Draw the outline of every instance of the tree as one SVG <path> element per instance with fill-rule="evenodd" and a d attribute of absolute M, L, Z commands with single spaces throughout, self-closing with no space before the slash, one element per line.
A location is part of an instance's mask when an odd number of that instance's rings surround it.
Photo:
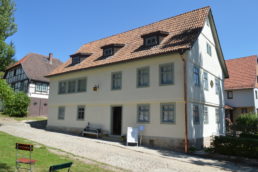
<path fill-rule="evenodd" d="M 8 43 L 5 42 L 7 38 L 13 35 L 17 30 L 17 26 L 14 21 L 15 20 L 14 15 L 15 7 L 15 3 L 11 0 L 0 0 L 0 71 L 4 71 L 8 65 L 9 65 L 15 61 L 13 57 L 14 57 L 15 52 L 14 48 L 14 44 L 12 42 L 8 44 Z"/>

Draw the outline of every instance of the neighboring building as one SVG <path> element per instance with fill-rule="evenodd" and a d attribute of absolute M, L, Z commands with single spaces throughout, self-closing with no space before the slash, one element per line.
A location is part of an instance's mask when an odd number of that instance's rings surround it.
<path fill-rule="evenodd" d="M 85 44 L 65 63 L 48 75 L 50 82 L 50 89 L 48 127 L 50 129 L 67 130 L 79 133 L 89 122 L 91 127 L 98 128 L 111 135 L 125 135 L 128 127 L 144 126 L 143 137 L 143 143 L 173 149 L 181 150 L 190 145 L 197 146 L 208 144 L 212 135 L 224 133 L 224 106 L 223 81 L 228 75 L 210 7 L 205 7 L 125 32 Z"/>
<path fill-rule="evenodd" d="M 258 73 L 257 56 L 255 55 L 253 56 L 245 57 L 236 59 L 226 60 L 226 64 L 229 72 L 229 78 L 225 80 L 224 91 L 225 89 L 225 104 L 227 105 L 226 112 L 226 117 L 231 119 L 233 122 L 240 115 L 244 113 L 254 112 L 257 113 L 258 111 Z"/>
<path fill-rule="evenodd" d="M 34 53 L 30 53 L 20 60 L 6 69 L 5 73 L 4 78 L 11 87 L 16 91 L 21 91 L 26 93 L 30 98 L 31 102 L 29 106 L 29 115 L 37 116 L 42 115 L 46 116 L 48 113 L 48 106 L 49 84 L 49 79 L 45 77 L 45 76 L 58 66 L 62 64 L 58 59 L 52 57 L 52 55 L 50 52 L 49 57 Z"/>

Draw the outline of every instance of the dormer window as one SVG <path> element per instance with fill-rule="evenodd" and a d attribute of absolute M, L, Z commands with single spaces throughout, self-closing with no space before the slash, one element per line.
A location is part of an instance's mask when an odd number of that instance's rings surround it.
<path fill-rule="evenodd" d="M 158 44 L 158 37 L 156 36 L 153 36 L 145 38 L 145 45 L 148 46 L 153 46 Z"/>
<path fill-rule="evenodd" d="M 154 46 L 160 44 L 161 41 L 169 34 L 168 32 L 160 31 L 155 31 L 157 32 L 153 32 L 145 34 L 141 36 L 144 40 L 144 45 L 145 47 L 149 47 Z"/>
<path fill-rule="evenodd" d="M 124 44 L 109 44 L 101 47 L 103 50 L 103 56 L 104 58 L 114 55 L 117 51 L 123 47 L 124 47 Z"/>
<path fill-rule="evenodd" d="M 91 55 L 91 53 L 77 53 L 69 56 L 72 58 L 72 62 L 71 65 L 75 65 L 80 63 L 85 59 Z"/>
<path fill-rule="evenodd" d="M 110 47 L 110 48 L 103 49 L 103 56 L 105 56 L 105 57 L 113 55 L 113 48 Z"/>

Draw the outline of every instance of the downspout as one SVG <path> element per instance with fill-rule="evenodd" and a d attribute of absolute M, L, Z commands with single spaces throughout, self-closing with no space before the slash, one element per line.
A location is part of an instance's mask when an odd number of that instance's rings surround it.
<path fill-rule="evenodd" d="M 185 153 L 188 153 L 189 148 L 188 131 L 188 114 L 187 97 L 187 72 L 186 68 L 187 64 L 186 60 L 184 56 L 184 51 L 182 51 L 179 53 L 181 58 L 183 62 L 184 84 L 184 95 L 185 111 L 185 127 L 184 144 L 184 149 Z"/>

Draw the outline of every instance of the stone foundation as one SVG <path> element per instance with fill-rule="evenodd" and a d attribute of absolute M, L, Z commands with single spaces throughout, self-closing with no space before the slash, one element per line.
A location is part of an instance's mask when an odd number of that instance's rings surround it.
<path fill-rule="evenodd" d="M 208 137 L 193 139 L 189 139 L 189 147 L 194 147 L 198 149 L 202 149 L 204 147 L 210 147 L 212 140 L 212 136 Z"/>
<path fill-rule="evenodd" d="M 176 138 L 161 137 L 147 136 L 143 136 L 142 140 L 142 144 L 145 145 L 153 147 L 162 148 L 173 150 L 180 151 L 184 151 L 184 139 Z"/>

